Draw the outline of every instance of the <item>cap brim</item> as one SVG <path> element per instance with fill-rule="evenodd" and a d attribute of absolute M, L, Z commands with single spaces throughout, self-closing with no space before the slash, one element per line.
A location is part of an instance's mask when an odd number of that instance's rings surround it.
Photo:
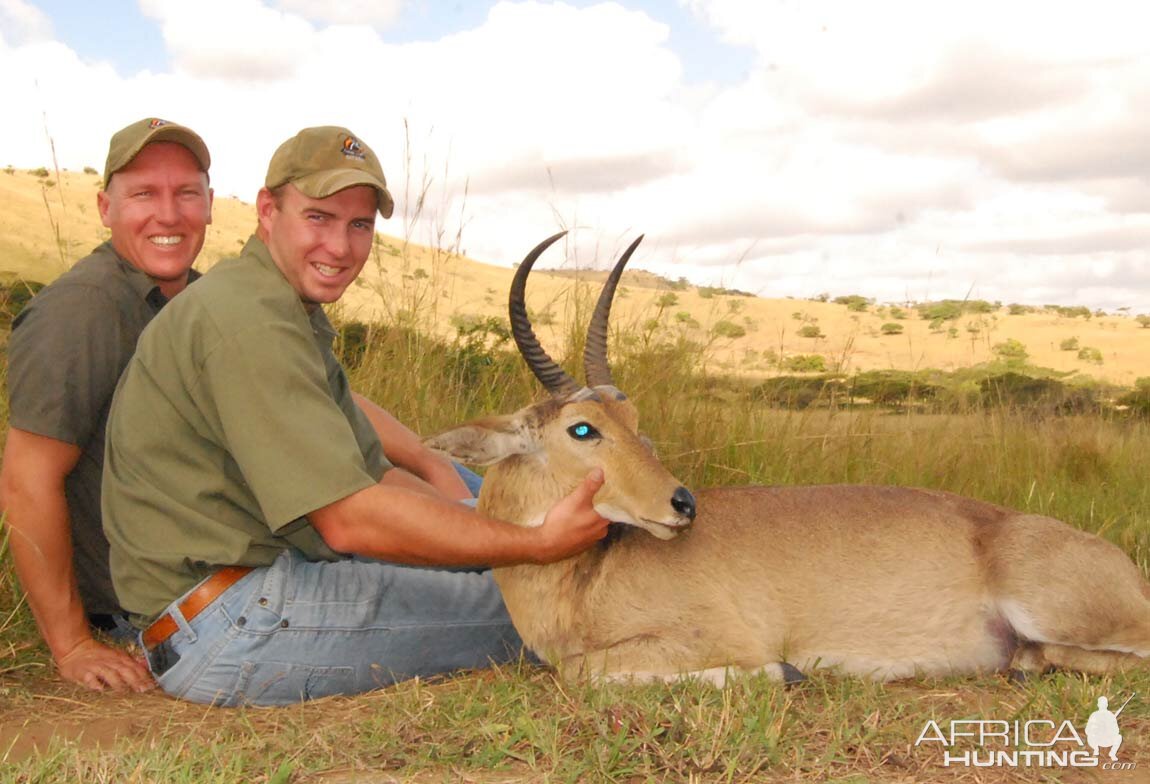
<path fill-rule="evenodd" d="M 366 185 L 377 190 L 379 214 L 386 219 L 392 216 L 394 209 L 394 201 L 384 182 L 365 170 L 347 168 L 314 172 L 289 182 L 308 197 L 319 199 L 325 198 L 353 186 Z"/>

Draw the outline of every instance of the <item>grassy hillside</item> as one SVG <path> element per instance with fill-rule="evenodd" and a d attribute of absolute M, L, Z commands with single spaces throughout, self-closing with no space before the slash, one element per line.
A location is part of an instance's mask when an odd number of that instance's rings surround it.
<path fill-rule="evenodd" d="M 684 340 L 705 347 L 715 370 L 754 377 L 823 365 L 827 370 L 924 369 L 954 370 L 992 360 L 1002 352 L 1025 350 L 1029 364 L 1127 386 L 1150 373 L 1150 332 L 1131 315 L 1092 316 L 1083 308 L 1012 313 L 1006 306 L 935 322 L 905 304 L 898 308 L 808 300 L 767 299 L 676 283 L 639 271 L 626 277 L 615 306 L 614 324 L 641 339 L 657 330 L 676 333 Z M 364 321 L 419 313 L 429 327 L 443 335 L 454 335 L 457 324 L 504 318 L 506 295 L 517 255 L 495 266 L 381 233 L 373 262 L 342 304 L 343 318 Z M 0 172 L 0 196 L 6 208 L 0 216 L 0 276 L 16 275 L 46 282 L 106 236 L 94 208 L 99 175 L 65 172 L 43 172 Z M 576 266 L 605 268 L 613 259 L 564 259 L 561 246 L 546 254 L 541 264 L 562 267 L 562 274 L 533 276 L 528 298 L 543 340 L 550 345 L 566 343 L 562 325 L 580 322 L 575 312 L 586 306 L 589 280 L 595 289 L 603 273 L 573 272 Z M 233 198 L 216 199 L 214 221 L 198 266 L 203 270 L 240 248 L 254 226 L 253 206 Z M 542 237 L 524 236 L 514 243 L 524 253 Z M 381 225 L 384 230 L 403 230 L 398 219 Z"/>
<path fill-rule="evenodd" d="M 59 681 L 6 555 L 6 531 L 0 534 L 0 782 L 153 781 L 221 782 L 470 781 L 504 784 L 511 781 L 912 782 L 1056 781 L 1063 771 L 1033 768 L 1005 772 L 942 767 L 940 748 L 914 745 L 928 720 L 1072 721 L 1080 728 L 1101 694 L 1116 700 L 1138 693 L 1122 716 L 1122 763 L 1138 767 L 1098 777 L 1119 784 L 1145 780 L 1150 732 L 1150 670 L 1094 678 L 1062 673 L 1018 683 L 1001 674 L 877 684 L 823 672 L 791 690 L 752 676 L 723 691 L 692 683 L 646 686 L 563 684 L 548 669 L 521 666 L 406 684 L 369 694 L 276 709 L 215 710 L 171 700 L 158 693 L 126 695 L 92 692 Z M 967 313 L 935 326 L 915 313 L 851 311 L 849 303 L 766 300 L 690 288 L 648 274 L 628 277 L 618 310 L 612 365 L 617 381 L 640 409 L 642 428 L 669 469 L 688 486 L 841 482 L 915 485 L 943 489 L 1059 518 L 1120 545 L 1146 574 L 1150 564 L 1150 422 L 1138 418 L 1042 414 L 1008 405 L 938 416 L 908 406 L 896 415 L 875 408 L 780 410 L 755 397 L 756 385 L 715 377 L 722 364 L 747 373 L 774 373 L 766 352 L 840 359 L 850 368 L 953 367 L 990 358 L 995 343 L 1021 341 L 1037 365 L 1068 361 L 1057 344 L 1077 336 L 1081 346 L 1103 347 L 1103 363 L 1088 370 L 1117 380 L 1150 373 L 1139 361 L 1150 334 L 1130 318 L 1090 318 L 1044 313 Z M 355 348 L 346 329 L 343 346 L 353 387 L 382 404 L 419 432 L 429 433 L 479 415 L 514 410 L 542 394 L 521 361 L 510 352 L 490 350 L 503 318 L 510 271 L 381 236 L 375 262 L 342 311 L 346 320 L 384 316 L 381 327 Z M 17 275 L 46 279 L 103 237 L 94 213 L 95 175 L 71 174 L 45 188 L 46 176 L 0 172 L 0 265 Z M 559 357 L 578 356 L 564 331 L 583 329 L 591 291 L 568 276 L 534 276 L 529 299 L 544 339 Z M 219 200 L 202 267 L 237 249 L 254 224 L 251 205 Z M 709 337 L 722 320 L 747 331 L 735 337 Z M 451 333 L 474 324 L 473 339 L 440 340 L 431 331 Z M 885 322 L 904 325 L 902 336 L 881 336 Z M 802 327 L 815 327 L 827 337 L 800 337 Z M 48 212 L 63 226 L 58 247 Z M 980 318 L 985 324 L 976 336 L 965 325 Z M 8 420 L 0 397 L 0 434 Z M 523 237 L 524 252 L 540 238 Z"/>

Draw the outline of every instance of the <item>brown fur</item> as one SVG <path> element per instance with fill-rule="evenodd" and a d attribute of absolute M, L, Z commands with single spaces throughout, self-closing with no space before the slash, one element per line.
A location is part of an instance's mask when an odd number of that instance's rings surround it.
<path fill-rule="evenodd" d="M 655 535 L 640 530 L 557 564 L 499 569 L 495 572 L 512 618 L 527 645 L 569 673 L 605 677 L 673 678 L 690 672 L 720 679 L 728 669 L 766 672 L 782 678 L 784 661 L 801 669 L 826 666 L 873 678 L 989 672 L 1010 666 L 1040 670 L 1053 666 L 1104 672 L 1140 663 L 1150 652 L 1150 601 L 1140 572 L 1116 546 L 1057 521 L 938 491 L 892 487 L 834 486 L 713 488 L 699 493 L 695 525 L 682 534 L 669 500 L 678 483 L 639 440 L 634 407 L 626 400 L 584 399 L 545 405 L 450 431 L 428 440 L 432 446 L 452 453 L 457 443 L 483 439 L 480 431 L 530 430 L 535 441 L 523 450 L 499 455 L 484 484 L 479 506 L 486 513 L 521 524 L 538 524 L 546 510 L 573 488 L 592 466 L 603 467 L 608 482 L 596 497 L 596 506 Z M 594 443 L 575 442 L 566 429 L 576 420 L 593 424 L 603 436 Z"/>

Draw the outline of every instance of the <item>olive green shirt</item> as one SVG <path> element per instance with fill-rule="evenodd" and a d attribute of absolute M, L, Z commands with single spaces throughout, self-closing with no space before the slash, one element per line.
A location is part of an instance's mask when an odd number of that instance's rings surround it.
<path fill-rule="evenodd" d="M 239 257 L 221 262 L 185 293 L 173 300 L 145 331 L 117 389 L 109 421 L 103 499 L 104 525 L 111 547 L 111 570 L 117 594 L 137 625 L 145 623 L 218 567 L 233 565 L 268 566 L 284 549 L 295 548 L 312 560 L 337 560 L 305 515 L 375 484 L 390 466 L 372 425 L 354 402 L 346 375 L 331 351 L 333 332 L 321 308 L 308 309 L 275 265 L 264 242 L 252 236 Z"/>
<path fill-rule="evenodd" d="M 107 241 L 36 295 L 14 321 L 8 349 L 9 426 L 80 447 L 80 458 L 65 480 L 65 494 L 71 522 L 74 570 L 82 603 L 88 614 L 109 614 L 122 612 L 113 589 L 108 562 L 108 543 L 102 530 L 100 497 L 107 418 L 118 379 L 133 354 L 139 334 L 168 301 L 151 278 L 119 256 Z M 190 270 L 189 281 L 199 276 Z"/>

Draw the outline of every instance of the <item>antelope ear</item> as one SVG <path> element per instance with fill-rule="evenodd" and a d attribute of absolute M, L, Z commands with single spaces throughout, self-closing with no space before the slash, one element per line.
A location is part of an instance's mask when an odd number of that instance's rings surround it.
<path fill-rule="evenodd" d="M 639 438 L 640 442 L 651 452 L 651 454 L 657 457 L 657 452 L 653 440 L 644 434 L 640 433 Z"/>
<path fill-rule="evenodd" d="M 521 412 L 513 415 L 483 418 L 428 437 L 423 440 L 424 445 L 435 451 L 444 453 L 461 462 L 485 467 L 517 454 L 528 454 L 537 451 L 540 445 L 535 430 L 530 423 L 530 419 Z"/>

